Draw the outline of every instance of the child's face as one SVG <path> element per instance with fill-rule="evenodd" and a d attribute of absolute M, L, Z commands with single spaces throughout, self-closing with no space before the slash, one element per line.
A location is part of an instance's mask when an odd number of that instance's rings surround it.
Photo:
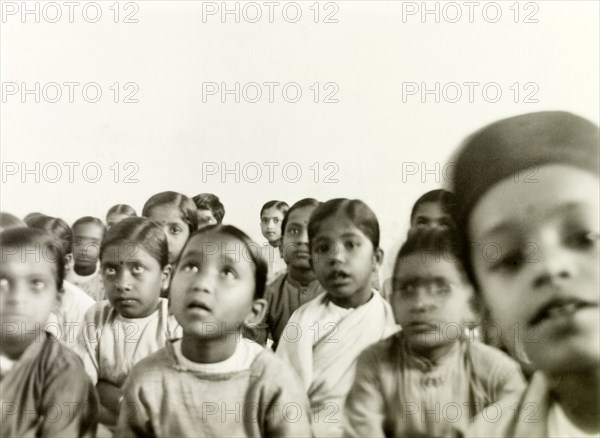
<path fill-rule="evenodd" d="M 255 284 L 255 270 L 245 246 L 242 242 L 230 236 L 212 232 L 208 232 L 196 236 L 188 243 L 175 272 L 170 291 L 171 309 L 185 333 L 197 338 L 221 338 L 228 334 L 237 334 L 241 329 L 242 323 L 250 321 L 264 310 L 264 300 L 254 300 Z"/>
<path fill-rule="evenodd" d="M 217 223 L 217 221 L 213 214 L 211 210 L 205 209 L 198 209 L 197 211 L 198 229 L 204 228 L 210 225 L 218 224 Z"/>
<path fill-rule="evenodd" d="M 190 235 L 189 225 L 182 220 L 181 213 L 178 208 L 172 205 L 160 205 L 152 209 L 149 214 L 149 219 L 162 224 L 163 230 L 167 238 L 169 255 L 169 263 L 173 264 L 176 263 L 186 242 Z"/>
<path fill-rule="evenodd" d="M 61 294 L 57 289 L 56 282 L 56 265 L 51 259 L 51 254 L 47 251 L 30 252 L 32 248 L 18 248 L 15 253 L 13 248 L 1 247 L 2 259 L 0 273 L 0 326 L 2 330 L 2 343 L 14 344 L 25 343 L 32 340 L 27 334 L 40 329 L 46 324 L 51 312 L 59 306 Z"/>
<path fill-rule="evenodd" d="M 284 217 L 283 213 L 275 207 L 271 207 L 263 211 L 261 215 L 261 229 L 262 235 L 266 238 L 269 243 L 277 242 L 281 237 L 281 224 Z"/>
<path fill-rule="evenodd" d="M 436 202 L 425 202 L 418 206 L 411 221 L 411 231 L 414 231 L 418 229 L 427 229 L 434 230 L 432 229 L 444 230 L 452 227 L 452 220 L 449 214 L 444 211 L 440 203 Z"/>
<path fill-rule="evenodd" d="M 73 255 L 76 265 L 83 266 L 95 266 L 98 262 L 100 246 L 101 244 L 104 232 L 103 228 L 96 224 L 92 223 L 85 223 L 73 227 Z"/>
<path fill-rule="evenodd" d="M 473 293 L 472 288 L 466 282 L 454 261 L 445 256 L 419 252 L 402 257 L 395 269 L 394 278 L 394 290 L 391 302 L 396 320 L 402 327 L 410 344 L 418 351 L 446 345 L 459 339 L 465 327 L 465 323 L 473 320 L 470 303 Z"/>
<path fill-rule="evenodd" d="M 486 193 L 475 207 L 470 217 L 469 233 L 474 244 L 471 251 L 475 272 L 485 300 L 495 321 L 499 324 L 504 336 L 522 342 L 526 353 L 536 368 L 558 373 L 597 366 L 600 360 L 599 273 L 599 178 L 589 173 L 566 165 L 543 165 L 536 174 L 537 183 L 515 183 L 512 177 L 500 181 Z"/>
<path fill-rule="evenodd" d="M 107 230 L 111 228 L 112 226 L 129 217 L 128 215 L 119 213 L 112 213 L 107 216 L 106 220 L 107 224 Z"/>
<path fill-rule="evenodd" d="M 372 243 L 365 234 L 346 217 L 338 214 L 325 219 L 321 224 L 311 244 L 312 265 L 319 282 L 323 285 L 336 304 L 343 304 L 354 303 L 361 295 L 361 303 L 371 292 L 371 275 L 376 270 L 380 257 L 379 252 L 374 249 Z"/>
<path fill-rule="evenodd" d="M 108 246 L 103 253 L 101 265 L 102 277 L 107 296 L 111 304 L 121 316 L 128 318 L 141 318 L 151 315 L 157 308 L 161 291 L 168 286 L 169 274 L 169 268 L 161 269 L 159 262 L 140 246 L 132 242 L 124 242 L 120 244 Z"/>
<path fill-rule="evenodd" d="M 283 258 L 287 265 L 297 269 L 311 269 L 308 233 L 307 229 L 310 216 L 316 208 L 315 206 L 308 206 L 293 210 L 288 216 L 286 224 L 286 228 L 283 232 L 282 247 Z"/>

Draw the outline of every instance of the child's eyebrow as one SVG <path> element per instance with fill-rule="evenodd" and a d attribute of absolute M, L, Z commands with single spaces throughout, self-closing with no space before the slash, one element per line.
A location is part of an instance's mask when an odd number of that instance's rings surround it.
<path fill-rule="evenodd" d="M 235 259 L 233 258 L 229 255 L 224 255 L 226 256 L 222 258 L 223 261 L 228 263 L 231 264 L 237 264 L 239 261 L 239 259 L 235 258 Z"/>
<path fill-rule="evenodd" d="M 184 253 L 182 257 L 182 260 L 192 258 L 202 258 L 205 256 L 204 255 L 203 251 L 193 250 L 189 250 Z"/>

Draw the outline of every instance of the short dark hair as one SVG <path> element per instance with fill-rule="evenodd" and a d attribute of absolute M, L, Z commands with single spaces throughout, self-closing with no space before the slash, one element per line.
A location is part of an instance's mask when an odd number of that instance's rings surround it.
<path fill-rule="evenodd" d="M 373 249 L 378 249 L 380 241 L 380 230 L 378 220 L 375 214 L 368 205 L 361 200 L 357 199 L 337 198 L 328 201 L 319 206 L 312 214 L 308 226 L 309 245 L 317 233 L 322 222 L 326 219 L 339 213 L 343 214 L 351 220 L 354 225 L 364 233 L 373 245 Z"/>
<path fill-rule="evenodd" d="M 108 231 L 101 245 L 100 252 L 101 261 L 104 253 L 109 246 L 113 245 L 117 245 L 124 242 L 129 242 L 142 248 L 157 260 L 162 269 L 168 264 L 168 245 L 166 236 L 159 224 L 145 217 L 132 217 L 126 218 L 112 226 Z"/>
<path fill-rule="evenodd" d="M 73 229 L 78 226 L 89 223 L 95 224 L 102 228 L 104 230 L 105 230 L 105 226 L 101 219 L 100 219 L 96 217 L 89 216 L 85 216 L 78 219 L 73 223 L 72 228 Z"/>
<path fill-rule="evenodd" d="M 126 215 L 130 217 L 134 217 L 137 216 L 136 212 L 134 208 L 127 204 L 116 204 L 109 209 L 106 214 L 107 219 L 110 214 L 122 214 Z"/>
<path fill-rule="evenodd" d="M 222 223 L 225 213 L 225 209 L 218 196 L 211 193 L 202 193 L 193 197 L 192 199 L 197 209 L 210 210 L 218 223 Z"/>
<path fill-rule="evenodd" d="M 196 211 L 196 207 L 193 201 L 185 195 L 174 191 L 165 191 L 154 195 L 147 200 L 143 207 L 142 216 L 149 217 L 152 210 L 156 207 L 166 205 L 174 205 L 179 209 L 182 219 L 188 226 L 191 234 L 197 229 L 198 223 Z"/>
<path fill-rule="evenodd" d="M 273 207 L 277 208 L 284 216 L 289 209 L 289 205 L 284 201 L 274 200 L 270 201 L 269 201 L 263 205 L 260 211 L 260 216 L 261 218 L 264 211 Z"/>
<path fill-rule="evenodd" d="M 22 227 L 27 225 L 25 222 L 16 216 L 6 212 L 0 212 L 0 229 L 6 229 L 18 227 Z"/>
<path fill-rule="evenodd" d="M 454 194 L 446 190 L 442 189 L 437 189 L 428 192 L 419 197 L 413 206 L 411 211 L 410 218 L 411 223 L 417 211 L 419 206 L 422 204 L 431 202 L 440 204 L 443 210 L 451 216 L 454 217 L 454 211 L 456 204 L 456 202 Z"/>
<path fill-rule="evenodd" d="M 60 218 L 56 218 L 48 216 L 42 215 L 34 217 L 30 220 L 29 227 L 43 230 L 53 235 L 62 242 L 65 254 L 72 253 L 73 241 L 73 236 L 72 231 L 67 222 Z"/>

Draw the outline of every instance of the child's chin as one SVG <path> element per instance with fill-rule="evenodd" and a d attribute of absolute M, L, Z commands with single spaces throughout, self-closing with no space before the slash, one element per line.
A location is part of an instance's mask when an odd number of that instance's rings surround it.
<path fill-rule="evenodd" d="M 529 345 L 525 344 L 525 350 L 529 358 L 536 368 L 554 374 L 561 374 L 575 372 L 585 371 L 592 368 L 597 370 L 600 365 L 600 343 L 598 333 L 588 333 L 586 336 L 582 334 L 566 339 L 561 342 L 543 342 L 542 338 L 538 343 Z"/>

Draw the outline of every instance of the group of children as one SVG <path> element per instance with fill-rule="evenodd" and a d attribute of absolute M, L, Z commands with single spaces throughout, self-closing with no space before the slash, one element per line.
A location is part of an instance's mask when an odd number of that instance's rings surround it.
<path fill-rule="evenodd" d="M 63 220 L 33 213 L 24 220 L 2 213 L 0 387 L 2 436 L 287 436 L 291 437 L 392 436 L 553 436 L 599 436 L 600 393 L 599 144 L 597 125 L 565 112 L 540 112 L 500 120 L 469 136 L 458 152 L 451 191 L 437 190 L 420 197 L 410 215 L 410 229 L 396 257 L 392 277 L 378 288 L 377 274 L 383 258 L 377 217 L 364 201 L 341 198 L 322 202 L 307 197 L 290 206 L 282 201 L 269 201 L 260 209 L 260 226 L 267 243 L 261 248 L 236 226 L 222 224 L 225 209 L 216 196 L 206 193 L 193 198 L 174 192 L 158 193 L 145 202 L 140 218 L 130 206 L 118 205 L 109 210 L 105 222 L 85 216 L 69 227 Z M 502 342 L 491 343 L 477 332 L 493 324 Z"/>

